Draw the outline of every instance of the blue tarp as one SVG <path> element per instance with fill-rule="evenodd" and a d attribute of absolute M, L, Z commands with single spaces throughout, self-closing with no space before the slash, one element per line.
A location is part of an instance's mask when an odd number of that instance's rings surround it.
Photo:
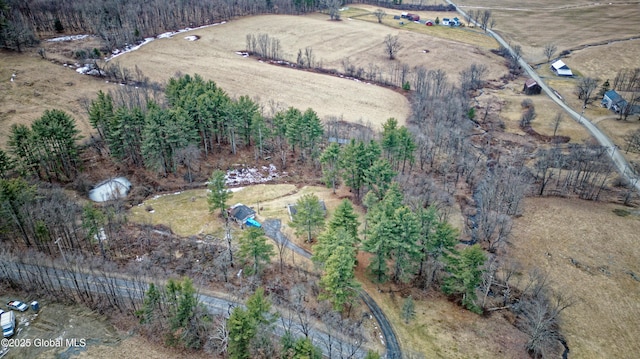
<path fill-rule="evenodd" d="M 245 223 L 246 223 L 246 225 L 254 227 L 261 228 L 261 224 L 255 220 L 250 218 L 251 219 L 247 219 Z"/>

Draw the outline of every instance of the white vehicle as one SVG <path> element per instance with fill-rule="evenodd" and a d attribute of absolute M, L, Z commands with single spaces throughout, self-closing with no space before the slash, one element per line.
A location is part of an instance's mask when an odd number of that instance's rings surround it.
<path fill-rule="evenodd" d="M 16 301 L 18 300 L 14 301 L 11 301 L 7 303 L 7 306 L 11 309 L 17 310 L 21 312 L 23 312 L 27 310 L 28 309 L 28 305 L 20 301 Z"/>
<path fill-rule="evenodd" d="M 3 333 L 3 337 L 7 338 L 12 336 L 14 334 L 15 330 L 15 315 L 13 311 L 8 311 L 10 312 L 5 312 L 1 314 L 0 315 L 0 324 L 2 328 Z"/>

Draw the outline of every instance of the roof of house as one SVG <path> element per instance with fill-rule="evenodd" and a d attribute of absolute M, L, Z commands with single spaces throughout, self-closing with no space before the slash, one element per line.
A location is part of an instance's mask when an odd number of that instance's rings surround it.
<path fill-rule="evenodd" d="M 254 217 L 256 213 L 255 211 L 247 206 L 240 203 L 239 203 L 230 208 L 230 215 L 236 219 L 243 222 L 250 218 Z"/>
<path fill-rule="evenodd" d="M 604 96 L 608 98 L 614 103 L 618 102 L 624 99 L 614 90 L 610 90 L 605 92 Z"/>
<path fill-rule="evenodd" d="M 533 79 L 529 79 L 525 82 L 525 86 L 528 88 L 531 88 L 535 86 L 539 86 L 539 84 Z"/>

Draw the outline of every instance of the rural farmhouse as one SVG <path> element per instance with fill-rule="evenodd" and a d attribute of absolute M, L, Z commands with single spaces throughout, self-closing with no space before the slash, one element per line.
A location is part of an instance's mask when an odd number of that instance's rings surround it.
<path fill-rule="evenodd" d="M 621 112 L 627 105 L 627 101 L 622 98 L 615 90 L 610 90 L 605 93 L 601 102 L 602 106 L 617 113 Z"/>
<path fill-rule="evenodd" d="M 605 93 L 601 102 L 602 106 L 616 113 L 636 114 L 640 113 L 640 106 L 636 105 L 632 105 L 628 109 L 629 103 L 623 97 L 614 90 L 610 90 Z"/>
<path fill-rule="evenodd" d="M 242 226 L 246 224 L 251 225 L 255 222 L 254 217 L 255 219 L 256 213 L 254 210 L 243 204 L 239 203 L 231 207 L 228 211 L 229 216 L 235 221 Z"/>

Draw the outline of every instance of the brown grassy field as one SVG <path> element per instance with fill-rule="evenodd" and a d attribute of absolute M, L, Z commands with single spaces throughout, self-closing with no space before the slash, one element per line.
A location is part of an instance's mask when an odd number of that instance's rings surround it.
<path fill-rule="evenodd" d="M 637 338 L 640 331 L 637 324 L 640 317 L 640 282 L 636 279 L 640 273 L 640 250 L 636 244 L 640 230 L 640 218 L 636 209 L 631 211 L 636 213 L 625 217 L 617 216 L 612 210 L 622 208 L 618 205 L 557 198 L 534 198 L 525 200 L 525 215 L 515 221 L 514 234 L 510 254 L 527 268 L 537 267 L 548 273 L 553 289 L 575 298 L 575 304 L 563 312 L 561 325 L 571 351 L 571 358 L 636 358 L 640 348 Z M 571 258 L 578 264 L 572 264 Z"/>
<path fill-rule="evenodd" d="M 455 2 L 463 11 L 490 9 L 496 21 L 494 30 L 500 33 L 509 42 L 522 46 L 524 56 L 527 61 L 536 63 L 546 61 L 542 51 L 546 43 L 557 43 L 558 52 L 590 44 L 635 37 L 640 33 L 640 24 L 637 20 L 640 15 L 640 8 L 637 2 L 618 1 L 592 2 L 581 0 L 548 0 L 524 3 L 517 0 L 460 0 Z M 608 59 L 613 59 L 616 66 L 625 55 L 611 52 Z M 633 55 L 629 59 L 637 58 L 639 47 L 630 45 Z M 571 66 L 579 69 L 579 65 L 566 62 Z"/>
<path fill-rule="evenodd" d="M 321 116 L 343 116 L 345 120 L 371 122 L 377 129 L 388 117 L 395 117 L 403 121 L 408 115 L 408 104 L 404 96 L 391 90 L 355 81 L 265 64 L 254 59 L 240 57 L 234 52 L 246 49 L 246 35 L 266 33 L 280 40 L 286 60 L 295 62 L 298 49 L 312 48 L 316 59 L 325 68 L 343 71 L 342 60 L 348 58 L 352 64 L 366 68 L 376 65 L 386 72 L 393 63 L 384 54 L 383 39 L 388 33 L 399 34 L 404 48 L 399 52 L 397 61 L 414 66 L 424 64 L 430 69 L 443 68 L 455 81 L 458 72 L 472 63 L 488 64 L 490 78 L 498 78 L 506 72 L 497 57 L 485 48 L 475 45 L 434 37 L 428 37 L 418 32 L 394 29 L 376 23 L 346 19 L 338 22 L 328 21 L 326 15 L 315 14 L 306 16 L 289 16 L 275 15 L 242 18 L 223 25 L 197 30 L 167 39 L 157 40 L 139 50 L 114 59 L 130 69 L 137 65 L 152 80 L 163 81 L 169 73 L 198 73 L 213 80 L 234 96 L 247 95 L 259 99 L 265 104 L 273 102 L 281 105 L 315 109 Z M 482 38 L 486 44 L 486 36 L 471 32 L 467 35 L 472 43 L 474 38 Z M 200 36 L 200 40 L 192 42 L 186 41 L 183 37 L 191 34 Z M 465 57 L 455 55 L 464 53 Z"/>
<path fill-rule="evenodd" d="M 78 127 L 86 137 L 89 133 L 90 129 L 85 108 L 82 103 L 84 98 L 94 98 L 98 90 L 105 91 L 116 86 L 92 77 L 78 74 L 73 70 L 40 58 L 36 53 L 17 54 L 0 50 L 0 125 L 0 149 L 5 147 L 11 124 L 17 123 L 30 123 L 41 116 L 45 109 L 61 109 L 72 115 L 76 120 Z M 12 74 L 16 74 L 15 81 L 10 81 Z"/>
<path fill-rule="evenodd" d="M 386 286 L 379 287 L 371 283 L 365 273 L 366 255 L 361 254 L 359 261 L 358 276 L 364 288 L 376 301 L 393 324 L 404 353 L 407 357 L 424 358 L 460 359 L 465 358 L 499 358 L 503 359 L 524 358 L 528 357 L 523 348 L 527 338 L 499 315 L 495 315 L 488 318 L 482 317 L 461 308 L 457 305 L 449 301 L 442 295 L 434 291 L 427 294 L 419 294 L 413 293 L 416 313 L 415 319 L 407 324 L 401 318 L 402 307 L 407 293 L 381 292 L 377 289 L 388 290 Z"/>

